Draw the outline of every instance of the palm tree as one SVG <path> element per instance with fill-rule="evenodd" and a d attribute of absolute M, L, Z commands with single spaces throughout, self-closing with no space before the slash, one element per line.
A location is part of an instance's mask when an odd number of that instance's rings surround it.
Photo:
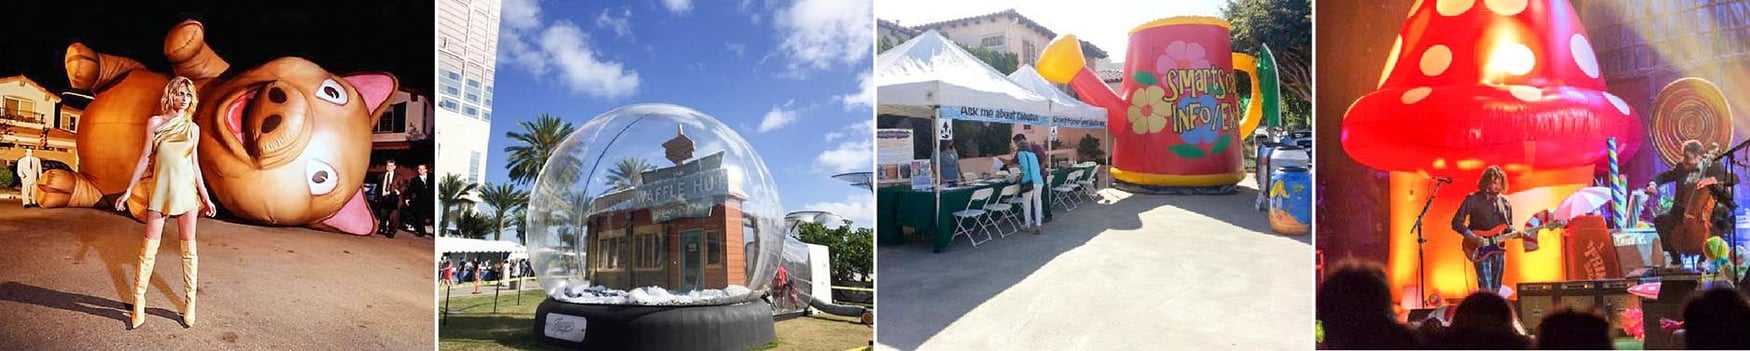
<path fill-rule="evenodd" d="M 562 121 L 559 117 L 542 113 L 535 121 L 520 121 L 521 132 L 507 132 L 507 136 L 518 143 L 505 148 L 509 177 L 514 184 L 528 184 L 534 181 L 547 161 L 561 142 L 575 130 L 574 126 L 567 122 Z"/>
<path fill-rule="evenodd" d="M 494 225 L 493 240 L 501 240 L 506 219 L 514 211 L 527 205 L 530 196 L 527 192 L 517 188 L 511 184 L 499 184 L 495 185 L 488 183 L 479 193 L 481 200 L 493 208 L 491 215 Z"/>
<path fill-rule="evenodd" d="M 522 245 L 527 246 L 527 234 L 526 230 L 527 222 L 527 206 L 526 202 L 523 206 L 519 206 L 510 214 L 508 226 L 512 226 Z"/>
<path fill-rule="evenodd" d="M 476 211 L 462 211 L 457 219 L 457 235 L 461 237 L 475 239 L 484 239 L 487 233 L 494 229 L 494 225 L 491 218 Z"/>
<path fill-rule="evenodd" d="M 440 233 L 447 229 L 447 223 L 455 218 L 455 209 L 473 204 L 474 200 L 468 198 L 469 194 L 473 193 L 478 185 L 467 181 L 457 174 L 448 173 L 441 178 L 438 188 L 441 216 L 438 228 Z"/>
<path fill-rule="evenodd" d="M 643 159 L 632 157 L 627 157 L 616 163 L 615 168 L 609 171 L 608 175 L 608 179 L 613 191 L 628 189 L 636 186 L 642 184 L 642 172 L 655 169 Z"/>

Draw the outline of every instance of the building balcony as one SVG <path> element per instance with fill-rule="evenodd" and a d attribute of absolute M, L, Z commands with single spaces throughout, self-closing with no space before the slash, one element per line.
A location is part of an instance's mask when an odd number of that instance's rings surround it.
<path fill-rule="evenodd" d="M 44 114 L 13 109 L 0 109 L 0 119 L 40 124 L 44 122 Z"/>

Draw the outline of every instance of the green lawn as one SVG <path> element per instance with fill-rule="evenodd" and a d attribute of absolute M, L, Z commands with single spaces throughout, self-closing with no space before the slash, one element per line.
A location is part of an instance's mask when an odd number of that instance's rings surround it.
<path fill-rule="evenodd" d="M 439 326 L 439 349 L 447 351 L 456 350 L 493 350 L 516 349 L 561 350 L 538 341 L 532 334 L 534 313 L 537 306 L 546 296 L 540 289 L 523 291 L 519 305 L 515 294 L 505 291 L 501 292 L 498 300 L 497 313 L 493 313 L 492 291 L 483 287 L 481 295 L 473 295 L 471 288 L 452 291 L 449 308 L 455 311 Z M 778 322 L 775 326 L 777 338 L 773 343 L 763 346 L 760 350 L 845 350 L 867 347 L 873 336 L 873 328 L 858 323 L 856 318 L 826 315 L 811 317 L 800 317 Z M 444 291 L 438 290 L 441 307 Z"/>

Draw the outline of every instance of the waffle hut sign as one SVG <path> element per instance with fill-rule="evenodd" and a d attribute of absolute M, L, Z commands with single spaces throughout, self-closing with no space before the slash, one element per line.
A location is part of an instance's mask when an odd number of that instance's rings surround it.
<path fill-rule="evenodd" d="M 640 208 L 649 208 L 653 222 L 665 222 L 679 218 L 710 217 L 717 197 L 728 195 L 730 189 L 727 172 L 721 167 L 723 154 L 719 152 L 692 162 L 688 162 L 672 167 L 649 171 L 642 174 L 644 183 L 636 188 L 636 198 Z"/>

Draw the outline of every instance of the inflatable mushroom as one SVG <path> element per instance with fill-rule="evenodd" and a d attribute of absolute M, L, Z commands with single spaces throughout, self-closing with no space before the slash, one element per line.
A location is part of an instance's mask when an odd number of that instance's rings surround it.
<path fill-rule="evenodd" d="M 1554 208 L 1565 196 L 1591 183 L 1595 168 L 1607 154 L 1606 139 L 1615 136 L 1627 153 L 1637 149 L 1643 139 L 1639 120 L 1625 101 L 1605 91 L 1601 70 L 1583 26 L 1566 0 L 1434 0 L 1418 2 L 1403 24 L 1384 67 L 1378 89 L 1352 103 L 1341 124 L 1341 145 L 1352 158 L 1369 167 L 1390 172 L 1391 233 L 1390 272 L 1394 292 L 1417 283 L 1417 239 L 1411 230 L 1437 176 L 1454 179 L 1437 196 L 1424 221 L 1426 280 L 1434 291 L 1466 291 L 1473 289 L 1475 276 L 1460 249 L 1460 236 L 1449 228 L 1452 217 L 1465 195 L 1474 190 L 1484 167 L 1499 166 L 1508 172 L 1509 192 L 1537 189 L 1540 196 L 1514 196 L 1515 225 L 1539 210 Z M 1561 249 L 1526 254 L 1518 242 L 1509 242 L 1504 286 L 1523 281 L 1551 281 L 1562 279 Z M 1542 244 L 1560 246 L 1558 235 Z"/>

